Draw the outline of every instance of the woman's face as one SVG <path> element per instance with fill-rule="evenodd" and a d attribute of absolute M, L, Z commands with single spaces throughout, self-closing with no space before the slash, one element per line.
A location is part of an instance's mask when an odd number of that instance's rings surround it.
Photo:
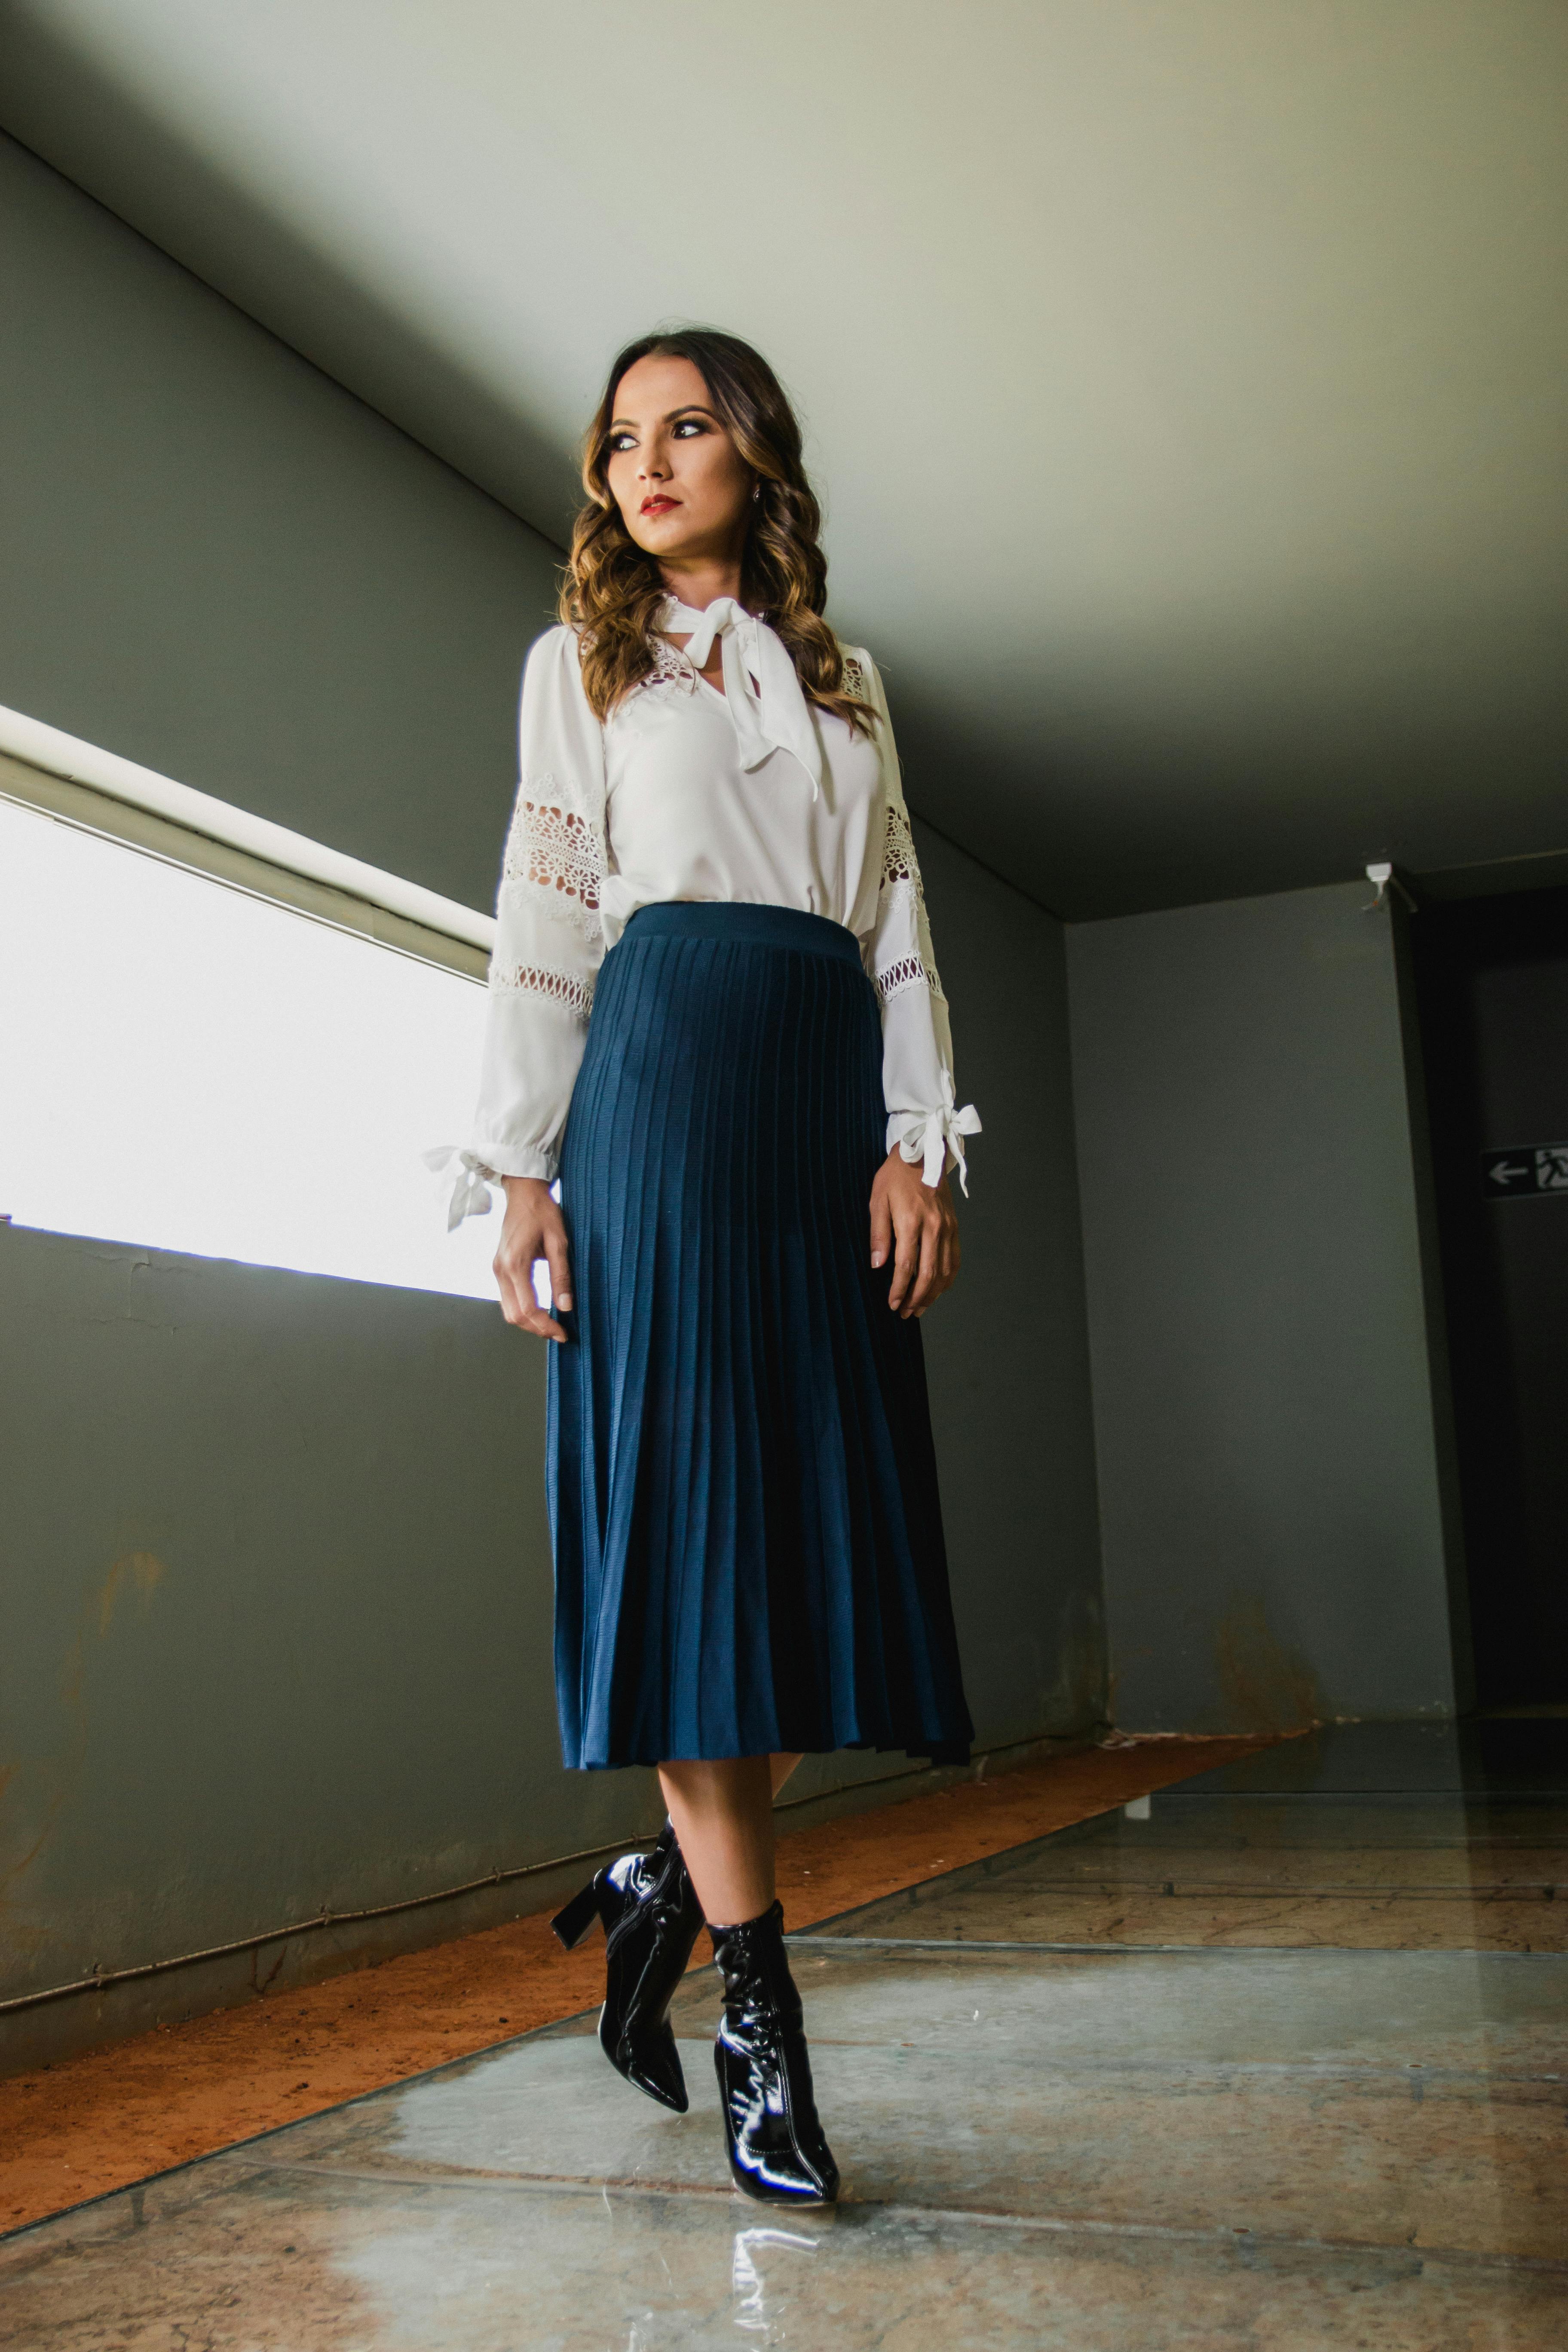
<path fill-rule="evenodd" d="M 713 409 L 706 383 L 697 365 L 684 358 L 653 353 L 634 364 L 619 381 L 608 438 L 607 483 L 633 541 L 662 562 L 682 566 L 700 561 L 733 562 L 743 547 L 754 477 Z"/>

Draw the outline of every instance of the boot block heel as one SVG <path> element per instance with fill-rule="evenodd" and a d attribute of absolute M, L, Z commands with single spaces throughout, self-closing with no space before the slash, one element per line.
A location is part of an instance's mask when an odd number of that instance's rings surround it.
<path fill-rule="evenodd" d="M 599 1914 L 598 1882 L 596 1875 L 552 1920 L 552 1930 L 566 1949 L 571 1950 L 580 1942 Z"/>

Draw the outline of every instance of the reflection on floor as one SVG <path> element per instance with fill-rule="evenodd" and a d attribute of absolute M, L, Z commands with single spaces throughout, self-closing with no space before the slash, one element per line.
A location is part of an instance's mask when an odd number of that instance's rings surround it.
<path fill-rule="evenodd" d="M 56 2347 L 462 2347 L 462 2352 L 696 2352 L 746 2342 L 823 2352 L 1003 2352 L 1058 2346 L 1085 2352 L 1376 2347 L 1377 2352 L 1555 2351 L 1568 2339 L 1568 1784 L 1563 1725 L 1518 1721 L 1467 1730 L 1349 1726 L 1156 1793 L 1145 1820 L 1110 1815 L 868 1906 L 795 1939 L 825 2113 L 846 2178 L 846 2200 L 830 2215 L 773 2217 L 729 2193 L 709 2088 L 712 1979 L 689 1979 L 678 2014 L 695 2112 L 666 2117 L 605 2068 L 585 2017 L 321 2116 L 18 2235 L 0 2249 L 0 2342 Z"/>
<path fill-rule="evenodd" d="M 1476 1727 L 1351 1726 L 1201 1777 L 1152 1799 L 1147 1820 L 1107 1815 L 914 1887 L 816 1934 L 1023 1946 L 1568 1952 L 1568 1860 L 1563 1835 L 1568 1790 L 1556 1807 L 1531 1782 L 1551 1775 L 1547 1747 L 1568 1750 L 1568 1726 L 1483 1725 Z"/>

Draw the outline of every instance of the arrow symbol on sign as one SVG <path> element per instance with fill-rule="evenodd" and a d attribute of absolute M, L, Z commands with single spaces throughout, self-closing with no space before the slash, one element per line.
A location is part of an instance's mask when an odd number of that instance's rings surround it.
<path fill-rule="evenodd" d="M 1528 1167 L 1516 1165 L 1504 1160 L 1493 1164 L 1489 1171 L 1491 1179 L 1495 1183 L 1505 1184 L 1516 1178 L 1530 1175 L 1531 1171 Z"/>

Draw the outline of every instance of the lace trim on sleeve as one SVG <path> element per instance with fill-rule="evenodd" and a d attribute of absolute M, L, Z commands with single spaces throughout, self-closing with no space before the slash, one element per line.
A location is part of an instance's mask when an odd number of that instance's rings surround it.
<path fill-rule="evenodd" d="M 842 690 L 849 697 L 871 706 L 871 697 L 865 667 L 856 656 L 845 654 L 843 657 Z"/>
<path fill-rule="evenodd" d="M 535 786 L 540 799 L 519 798 L 507 843 L 503 866 L 504 881 L 521 882 L 559 897 L 560 909 L 588 940 L 597 942 L 602 936 L 598 910 L 604 864 L 596 835 L 585 819 L 572 810 L 542 796 L 554 789 L 552 777 L 545 776 Z"/>
<path fill-rule="evenodd" d="M 923 886 L 910 821 L 904 809 L 894 802 L 889 805 L 879 894 L 884 900 L 901 889 L 914 897 L 919 917 L 924 917 Z M 908 987 L 925 984 L 934 997 L 946 1001 L 936 966 L 923 956 L 907 956 L 876 972 L 876 988 L 883 1004 Z M 921 937 L 927 936 L 921 925 Z"/>
<path fill-rule="evenodd" d="M 923 886 L 910 821 L 904 808 L 890 802 L 888 811 L 880 887 L 885 892 L 900 882 L 911 883 L 921 906 L 924 905 Z"/>
<path fill-rule="evenodd" d="M 490 972 L 489 987 L 498 993 L 530 993 L 542 995 L 585 1021 L 591 1011 L 594 993 L 593 979 L 542 966 L 524 965 Z"/>
<path fill-rule="evenodd" d="M 879 1000 L 885 1005 L 896 995 L 913 986 L 927 986 L 934 997 L 945 999 L 935 967 L 918 956 L 904 957 L 876 973 L 875 984 Z"/>

